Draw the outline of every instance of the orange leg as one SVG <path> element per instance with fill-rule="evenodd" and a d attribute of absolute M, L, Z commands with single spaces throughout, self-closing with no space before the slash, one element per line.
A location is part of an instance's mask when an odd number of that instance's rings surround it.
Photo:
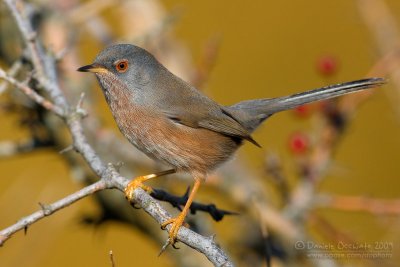
<path fill-rule="evenodd" d="M 193 201 L 195 195 L 201 183 L 201 179 L 196 179 L 193 187 L 186 203 L 182 211 L 177 217 L 173 218 L 170 219 L 163 223 L 162 224 L 160 228 L 165 229 L 167 225 L 172 224 L 172 226 L 169 231 L 169 243 L 173 245 L 176 241 L 178 233 L 179 230 L 182 225 L 187 214 Z"/>
<path fill-rule="evenodd" d="M 146 192 L 151 193 L 153 189 L 150 187 L 143 184 L 143 182 L 144 182 L 150 179 L 170 174 L 174 173 L 177 171 L 174 169 L 170 169 L 172 170 L 168 170 L 161 172 L 137 177 L 129 182 L 125 189 L 124 189 L 126 197 L 130 202 L 133 198 L 134 190 L 139 187 L 146 191 Z"/>

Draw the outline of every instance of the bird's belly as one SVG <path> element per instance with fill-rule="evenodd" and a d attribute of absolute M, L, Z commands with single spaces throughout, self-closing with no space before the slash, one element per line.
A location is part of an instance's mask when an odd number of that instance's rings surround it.
<path fill-rule="evenodd" d="M 131 111 L 114 113 L 115 118 L 121 131 L 128 140 L 140 150 L 150 157 L 161 161 L 170 165 L 179 171 L 187 172 L 199 178 L 203 178 L 220 164 L 227 160 L 242 142 L 206 129 L 198 128 L 193 128 L 176 123 L 158 114 L 144 113 L 137 110 L 135 113 Z"/>

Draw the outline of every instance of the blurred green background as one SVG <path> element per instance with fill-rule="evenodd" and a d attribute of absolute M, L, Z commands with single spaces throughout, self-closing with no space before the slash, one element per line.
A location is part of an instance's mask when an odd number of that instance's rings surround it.
<path fill-rule="evenodd" d="M 221 38 L 216 62 L 204 89 L 206 93 L 222 104 L 230 104 L 247 99 L 281 96 L 326 85 L 326 84 L 364 78 L 380 57 L 373 36 L 360 17 L 356 1 L 259 1 L 195 1 L 163 0 L 166 10 L 179 10 L 179 18 L 171 30 L 187 49 L 194 63 L 201 61 L 203 47 L 211 38 Z M 173 266 L 167 256 L 156 257 L 161 245 L 149 240 L 139 231 L 120 224 L 106 224 L 97 229 L 82 226 L 77 222 L 81 214 L 94 212 L 95 206 L 92 199 L 88 198 L 30 227 L 26 236 L 22 233 L 18 233 L 0 249 L 0 266 L 110 266 L 108 252 L 112 250 L 115 256 L 116 266 Z M 359 195 L 391 199 L 400 197 L 399 161 L 400 141 L 399 115 L 395 113 L 395 108 L 388 98 L 393 87 L 389 84 L 377 91 L 356 113 L 354 119 L 337 148 L 332 169 L 321 185 L 319 191 L 348 195 Z M 80 185 L 72 182 L 68 167 L 60 156 L 51 151 L 42 151 L 0 160 L 0 227 L 5 228 L 20 218 L 38 209 L 38 202 L 50 203 L 78 189 Z M 299 119 L 291 112 L 285 112 L 272 117 L 253 136 L 262 145 L 263 150 L 247 144 L 238 153 L 260 174 L 266 151 L 274 151 L 282 156 L 285 172 L 295 173 L 295 164 L 287 145 L 289 135 L 294 131 L 309 130 L 312 121 Z M 363 240 L 394 242 L 397 247 L 400 233 L 393 234 L 393 226 L 400 222 L 397 216 L 376 216 L 368 214 L 325 210 L 320 213 L 334 225 Z M 19 140 L 25 136 L 13 119 L 0 113 L 1 121 L 0 140 Z M 316 62 L 323 56 L 332 56 L 338 60 L 338 71 L 333 77 L 325 78 L 316 69 Z M 392 0 L 387 1 L 400 26 L 400 1 Z M 82 63 L 90 63 L 102 47 L 86 51 Z M 100 95 L 99 99 L 104 107 L 104 114 L 110 126 L 116 128 Z M 230 218 L 221 222 L 216 233 L 235 219 Z M 296 185 L 296 177 L 291 175 L 291 184 Z M 206 202 L 214 201 L 203 196 Z"/>

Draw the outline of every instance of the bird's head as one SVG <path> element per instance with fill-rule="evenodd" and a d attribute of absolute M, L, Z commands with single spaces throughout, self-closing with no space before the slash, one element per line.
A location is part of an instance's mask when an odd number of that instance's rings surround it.
<path fill-rule="evenodd" d="M 130 44 L 116 44 L 108 47 L 99 53 L 93 63 L 79 68 L 78 71 L 95 73 L 105 93 L 110 92 L 110 89 L 116 84 L 120 84 L 120 90 L 126 90 L 135 91 L 139 90 L 147 84 L 150 80 L 152 75 L 157 72 L 160 65 L 153 55 L 152 55 L 144 49 Z"/>

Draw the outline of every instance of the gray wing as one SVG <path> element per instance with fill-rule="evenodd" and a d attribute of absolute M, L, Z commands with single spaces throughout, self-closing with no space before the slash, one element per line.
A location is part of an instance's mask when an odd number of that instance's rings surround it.
<path fill-rule="evenodd" d="M 179 87 L 169 88 L 169 91 L 173 90 L 175 94 L 174 95 L 180 96 L 179 99 L 168 97 L 166 94 L 161 101 L 158 101 L 158 109 L 161 110 L 164 115 L 175 122 L 193 128 L 203 128 L 229 136 L 241 138 L 247 140 L 256 145 L 260 146 L 251 136 L 249 131 L 241 125 L 241 123 L 223 107 L 194 88 L 185 83 L 186 84 L 179 83 Z"/>

